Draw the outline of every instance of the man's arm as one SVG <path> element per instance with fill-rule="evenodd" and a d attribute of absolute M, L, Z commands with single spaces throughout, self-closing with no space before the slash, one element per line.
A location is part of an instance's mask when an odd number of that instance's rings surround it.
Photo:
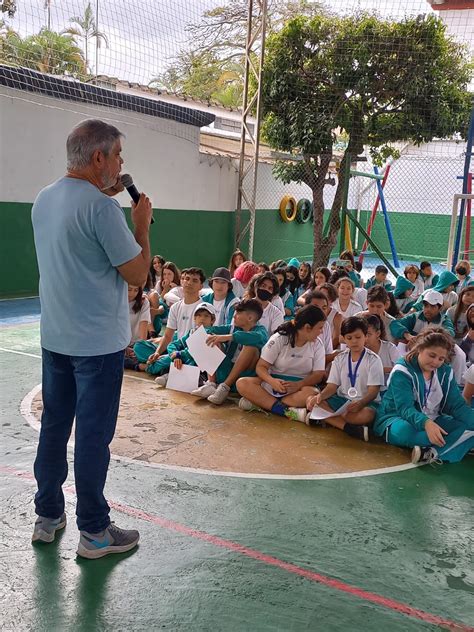
<path fill-rule="evenodd" d="M 117 267 L 118 271 L 125 281 L 131 285 L 138 286 L 143 286 L 146 281 L 150 265 L 150 258 L 149 229 L 152 213 L 152 206 L 148 197 L 142 192 L 138 203 L 132 203 L 132 219 L 135 229 L 134 233 L 135 239 L 143 250 L 133 259 Z"/>

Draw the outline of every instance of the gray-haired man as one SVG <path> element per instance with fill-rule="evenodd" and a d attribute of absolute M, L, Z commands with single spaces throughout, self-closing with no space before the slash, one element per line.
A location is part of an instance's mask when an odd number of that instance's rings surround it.
<path fill-rule="evenodd" d="M 77 494 L 77 523 L 81 534 L 77 554 L 92 559 L 111 553 L 128 551 L 138 543 L 139 532 L 120 529 L 110 522 L 108 505 L 103 494 L 110 457 L 109 446 L 115 431 L 123 373 L 124 350 L 130 341 L 127 283 L 138 286 L 146 281 L 150 257 L 148 233 L 152 210 L 150 201 L 143 193 L 137 204 L 131 206 L 135 234 L 129 231 L 122 208 L 110 196 L 123 189 L 120 182 L 122 133 L 113 126 L 98 120 L 87 120 L 76 126 L 67 139 L 67 174 L 40 192 L 31 211 L 40 277 L 43 411 L 39 443 L 34 469 L 38 490 L 35 499 L 37 518 L 32 541 L 52 542 L 56 531 L 66 525 L 62 487 L 67 475 L 67 444 L 75 417 L 76 421 L 74 458 L 75 481 Z"/>

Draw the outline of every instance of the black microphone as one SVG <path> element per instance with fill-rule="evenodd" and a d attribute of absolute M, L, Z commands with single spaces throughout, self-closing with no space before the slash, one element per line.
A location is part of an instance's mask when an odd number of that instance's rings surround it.
<path fill-rule="evenodd" d="M 130 196 L 135 203 L 139 203 L 138 202 L 140 198 L 140 194 L 138 190 L 134 184 L 133 180 L 130 174 L 122 174 L 121 179 L 122 184 L 127 190 Z M 154 223 L 154 219 L 152 215 L 151 219 L 151 223 Z"/>

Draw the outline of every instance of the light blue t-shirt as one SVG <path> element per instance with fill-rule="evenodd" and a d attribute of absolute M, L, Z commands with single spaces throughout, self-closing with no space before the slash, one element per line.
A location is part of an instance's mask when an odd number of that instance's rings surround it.
<path fill-rule="evenodd" d="M 40 275 L 41 326 L 41 344 L 45 349 L 65 355 L 94 356 L 117 352 L 129 344 L 131 337 L 128 303 L 127 284 L 115 268 L 137 257 L 141 249 L 127 225 L 123 210 L 118 203 L 87 181 L 64 176 L 41 191 L 32 207 L 32 218 L 35 245 Z"/>

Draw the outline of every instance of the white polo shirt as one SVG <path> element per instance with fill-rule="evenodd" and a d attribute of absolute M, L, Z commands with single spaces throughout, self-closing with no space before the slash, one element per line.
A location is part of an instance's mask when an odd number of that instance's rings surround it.
<path fill-rule="evenodd" d="M 366 348 L 364 356 L 357 371 L 357 377 L 354 385 L 358 392 L 357 400 L 363 397 L 367 394 L 367 386 L 377 386 L 384 387 L 385 381 L 382 361 L 378 355 Z M 335 357 L 332 363 L 328 379 L 328 383 L 334 384 L 338 386 L 337 393 L 340 397 L 348 398 L 348 391 L 352 386 L 349 378 L 348 361 L 350 350 L 346 349 Z M 356 364 L 352 362 L 352 372 L 354 373 Z M 380 395 L 377 395 L 376 402 L 380 401 Z"/>
<path fill-rule="evenodd" d="M 291 347 L 288 336 L 277 333 L 271 336 L 269 340 L 263 348 L 261 354 L 261 358 L 270 364 L 269 372 L 276 375 L 291 376 L 303 378 L 315 371 L 324 371 L 325 367 L 325 352 L 323 344 L 319 338 L 313 342 L 308 342 L 300 347 Z"/>
<path fill-rule="evenodd" d="M 193 303 L 189 304 L 184 303 L 184 299 L 182 299 L 172 305 L 168 314 L 167 327 L 176 331 L 177 338 L 180 338 L 189 332 L 193 326 L 193 315 L 196 308 L 202 301 L 201 299 Z"/>

